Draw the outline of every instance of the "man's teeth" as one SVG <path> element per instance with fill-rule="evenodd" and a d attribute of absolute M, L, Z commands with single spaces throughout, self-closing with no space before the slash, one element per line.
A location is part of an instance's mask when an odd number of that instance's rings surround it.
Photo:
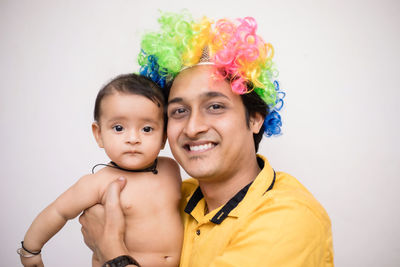
<path fill-rule="evenodd" d="M 200 151 L 209 149 L 213 147 L 213 144 L 211 143 L 209 143 L 207 144 L 195 146 L 189 146 L 191 152 L 192 151 Z"/>

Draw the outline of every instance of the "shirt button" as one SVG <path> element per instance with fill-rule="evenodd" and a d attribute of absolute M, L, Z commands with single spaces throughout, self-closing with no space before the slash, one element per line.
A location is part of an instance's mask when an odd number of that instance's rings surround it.
<path fill-rule="evenodd" d="M 200 235 L 200 231 L 199 228 L 196 232 L 197 235 Z"/>

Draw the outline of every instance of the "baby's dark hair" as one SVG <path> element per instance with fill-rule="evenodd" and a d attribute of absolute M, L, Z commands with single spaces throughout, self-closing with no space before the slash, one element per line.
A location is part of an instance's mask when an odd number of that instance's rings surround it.
<path fill-rule="evenodd" d="M 164 129 L 165 131 L 167 122 L 166 111 L 166 103 L 165 98 L 159 86 L 154 82 L 148 78 L 137 74 L 132 73 L 130 74 L 124 74 L 120 75 L 113 79 L 109 82 L 98 92 L 95 103 L 94 114 L 94 120 L 99 122 L 101 115 L 101 103 L 104 97 L 112 94 L 116 92 L 139 95 L 143 96 L 149 99 L 163 109 L 164 125 Z"/>

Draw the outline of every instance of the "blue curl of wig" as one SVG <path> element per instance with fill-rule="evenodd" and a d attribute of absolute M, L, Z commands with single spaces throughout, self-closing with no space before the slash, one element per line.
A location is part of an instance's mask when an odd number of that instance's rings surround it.
<path fill-rule="evenodd" d="M 264 134 L 268 137 L 281 134 L 281 130 L 282 122 L 280 114 L 278 113 L 283 107 L 284 103 L 283 98 L 284 98 L 286 94 L 280 90 L 279 82 L 275 80 L 274 83 L 273 83 L 277 94 L 276 98 L 275 105 L 270 111 L 264 120 Z"/>
<path fill-rule="evenodd" d="M 141 66 L 140 71 L 140 75 L 144 76 L 149 78 L 156 83 L 162 88 L 164 88 L 166 84 L 166 81 L 167 73 L 161 69 L 160 68 L 156 57 L 153 55 L 146 56 L 146 55 L 142 50 L 142 56 L 145 57 L 146 62 L 147 60 L 147 65 Z"/>
<path fill-rule="evenodd" d="M 281 132 L 281 128 L 282 124 L 281 117 L 277 111 L 273 110 L 273 111 L 269 113 L 265 119 L 263 124 L 265 127 L 264 134 L 268 137 L 272 136 L 273 135 L 279 135 Z"/>

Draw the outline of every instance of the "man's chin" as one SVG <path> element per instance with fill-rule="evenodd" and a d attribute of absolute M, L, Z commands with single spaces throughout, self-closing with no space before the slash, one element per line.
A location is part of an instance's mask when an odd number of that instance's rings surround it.
<path fill-rule="evenodd" d="M 199 180 L 205 180 L 210 179 L 210 177 L 216 176 L 215 175 L 215 170 L 209 167 L 211 166 L 203 167 L 203 168 L 200 166 L 190 166 L 187 168 L 183 168 L 189 176 Z"/>

